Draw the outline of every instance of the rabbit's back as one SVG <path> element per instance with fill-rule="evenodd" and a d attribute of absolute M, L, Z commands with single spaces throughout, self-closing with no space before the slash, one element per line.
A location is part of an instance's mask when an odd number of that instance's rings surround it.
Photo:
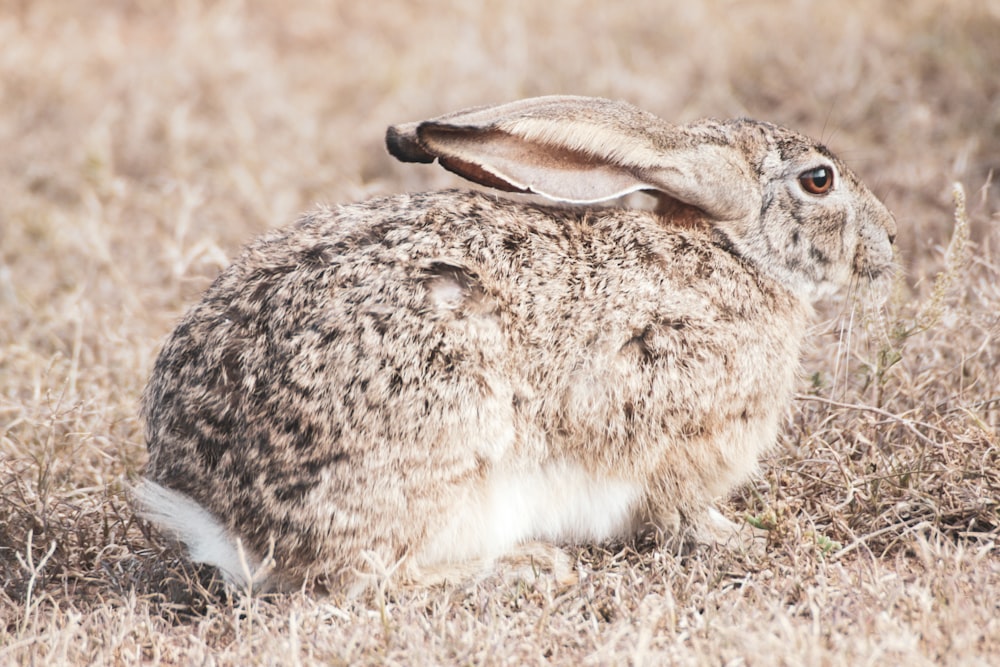
<path fill-rule="evenodd" d="M 752 466 L 762 447 L 771 443 L 792 386 L 805 313 L 799 301 L 716 243 L 708 229 L 671 229 L 654 213 L 638 211 L 577 211 L 518 204 L 483 194 L 449 192 L 401 196 L 320 211 L 252 243 L 184 319 L 160 353 L 145 399 L 151 479 L 194 498 L 260 554 L 275 537 L 285 560 L 307 567 L 344 569 L 361 550 L 396 559 L 449 522 L 442 508 L 463 502 L 475 484 L 496 469 L 509 471 L 551 460 L 569 460 L 595 475 L 675 487 L 670 498 L 694 506 L 726 490 Z"/>

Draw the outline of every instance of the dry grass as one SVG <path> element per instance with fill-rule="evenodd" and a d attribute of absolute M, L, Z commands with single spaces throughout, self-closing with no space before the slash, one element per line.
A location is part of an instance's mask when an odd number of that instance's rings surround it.
<path fill-rule="evenodd" d="M 173 2 L 0 0 L 0 664 L 168 663 L 247 664 L 485 663 L 662 664 L 990 664 L 1000 653 L 1000 199 L 991 183 L 1000 155 L 1000 3 L 989 2 L 693 3 L 599 3 L 586 0 L 362 3 L 336 0 Z M 867 316 L 831 303 L 828 323 L 818 326 L 800 392 L 781 442 L 760 477 L 733 498 L 728 509 L 770 529 L 766 555 L 707 550 L 679 557 L 645 544 L 607 545 L 580 551 L 581 584 L 567 591 L 508 586 L 495 579 L 462 589 L 416 592 L 351 604 L 296 594 L 273 599 L 226 598 L 135 521 L 123 491 L 146 460 L 136 405 L 160 340 L 242 241 L 314 204 L 455 183 L 440 170 L 393 164 L 380 147 L 385 125 L 479 103 L 556 91 L 624 97 L 669 119 L 745 114 L 780 122 L 824 138 L 864 176 L 897 212 L 903 276 L 887 309 Z M 954 233 L 952 181 L 968 189 L 968 241 L 946 251 Z"/>

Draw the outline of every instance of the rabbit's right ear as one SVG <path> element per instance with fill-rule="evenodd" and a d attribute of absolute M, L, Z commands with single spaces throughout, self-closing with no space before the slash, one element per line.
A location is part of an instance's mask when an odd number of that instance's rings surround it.
<path fill-rule="evenodd" d="M 430 120 L 389 127 L 385 140 L 390 153 L 404 162 L 431 162 L 436 158 L 443 167 L 472 181 L 506 191 L 538 194 L 559 202 L 592 203 L 610 200 L 638 190 L 652 190 L 702 211 L 713 221 L 747 219 L 760 209 L 760 195 L 745 155 L 713 126 L 674 126 L 627 103 L 588 97 L 550 96 L 461 111 Z"/>

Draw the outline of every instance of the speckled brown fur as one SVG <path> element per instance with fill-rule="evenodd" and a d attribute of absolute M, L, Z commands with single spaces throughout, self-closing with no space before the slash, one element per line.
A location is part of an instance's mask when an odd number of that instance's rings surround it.
<path fill-rule="evenodd" d="M 278 569 L 292 582 L 314 575 L 333 587 L 349 584 L 371 554 L 384 563 L 416 558 L 495 470 L 530 471 L 553 461 L 571 461 L 593 478 L 622 480 L 643 490 L 635 514 L 643 523 L 669 532 L 700 523 L 710 503 L 744 479 L 762 451 L 772 444 L 790 397 L 814 293 L 851 279 L 879 277 L 891 260 L 892 218 L 843 165 L 835 162 L 845 193 L 843 203 L 825 208 L 797 200 L 776 180 L 803 154 L 834 158 L 799 134 L 754 121 L 708 122 L 695 129 L 744 157 L 759 202 L 745 219 L 675 225 L 662 213 L 618 209 L 554 208 L 461 191 L 402 195 L 320 210 L 253 242 L 213 284 L 168 339 L 156 363 L 144 400 L 150 480 L 191 497 L 258 555 L 274 541 Z"/>

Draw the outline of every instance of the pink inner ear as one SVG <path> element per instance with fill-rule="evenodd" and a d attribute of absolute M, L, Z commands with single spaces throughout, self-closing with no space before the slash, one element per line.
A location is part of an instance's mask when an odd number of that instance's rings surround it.
<path fill-rule="evenodd" d="M 426 125 L 420 128 L 420 140 L 431 154 L 437 155 L 443 167 L 471 181 L 509 192 L 535 193 L 557 201 L 576 203 L 594 203 L 610 200 L 650 186 L 621 166 L 604 162 L 586 153 L 556 145 L 536 144 L 505 132 L 493 130 L 482 131 L 444 126 Z"/>
<path fill-rule="evenodd" d="M 454 157 L 439 157 L 439 164 L 447 170 L 473 182 L 499 190 L 507 192 L 530 193 L 529 189 L 515 185 L 488 171 L 480 165 Z"/>
<path fill-rule="evenodd" d="M 656 190 L 703 212 L 706 218 L 719 221 L 742 221 L 759 209 L 759 195 L 744 155 L 734 148 L 688 136 L 684 128 L 654 125 L 653 129 L 636 134 L 616 117 L 595 119 L 583 114 L 588 122 L 568 123 L 556 117 L 528 120 L 524 117 L 499 124 L 496 110 L 476 112 L 476 116 L 486 114 L 493 122 L 487 125 L 466 125 L 442 120 L 422 122 L 415 128 L 416 142 L 429 156 L 437 157 L 445 168 L 474 182 L 508 192 L 534 193 L 560 203 L 587 204 L 606 202 L 640 190 Z M 655 129 L 665 136 L 650 134 Z"/>

